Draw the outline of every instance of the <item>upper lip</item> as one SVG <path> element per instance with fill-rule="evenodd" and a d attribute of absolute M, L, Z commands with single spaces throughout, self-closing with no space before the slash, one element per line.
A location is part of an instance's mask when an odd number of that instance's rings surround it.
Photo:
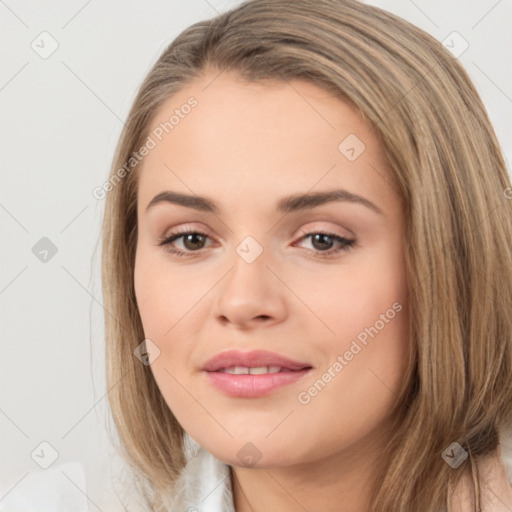
<path fill-rule="evenodd" d="M 245 352 L 236 350 L 229 350 L 217 354 L 212 358 L 206 362 L 202 369 L 205 371 L 211 372 L 233 367 L 260 367 L 277 366 L 292 370 L 300 370 L 306 368 L 311 368 L 310 364 L 295 361 L 277 353 L 265 350 L 254 350 Z"/>

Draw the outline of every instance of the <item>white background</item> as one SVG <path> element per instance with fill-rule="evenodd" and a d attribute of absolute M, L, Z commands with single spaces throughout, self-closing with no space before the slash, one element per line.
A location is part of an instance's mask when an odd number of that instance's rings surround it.
<path fill-rule="evenodd" d="M 0 419 L 1 458 L 0 489 L 0 510 L 15 511 L 14 501 L 37 495 L 37 482 L 46 477 L 74 502 L 74 510 L 106 510 L 110 457 L 105 425 L 107 400 L 103 372 L 103 314 L 99 272 L 100 251 L 99 240 L 103 201 L 94 199 L 91 191 L 106 180 L 114 149 L 137 87 L 165 46 L 190 24 L 237 5 L 240 1 L 120 1 L 78 0 L 70 1 L 0 0 L 0 100 L 2 120 L 0 125 L 1 159 L 0 218 L 2 233 L 0 289 L 2 324 Z M 508 0 L 424 0 L 384 1 L 369 2 L 401 15 L 442 41 L 455 30 L 470 44 L 460 59 L 475 83 L 485 103 L 509 162 L 512 150 L 510 136 L 512 129 L 512 68 L 509 61 L 512 45 L 512 2 Z M 30 456 L 43 440 L 58 452 L 58 459 L 44 472 Z M 31 249 L 42 237 L 50 238 L 58 252 L 46 262 L 39 261 Z M 58 44 L 57 50 L 45 60 L 32 49 L 46 30 Z M 50 447 L 39 447 L 40 460 L 52 455 Z M 39 508 L 25 504 L 25 512 Z M 35 500 L 42 507 L 43 497 Z"/>

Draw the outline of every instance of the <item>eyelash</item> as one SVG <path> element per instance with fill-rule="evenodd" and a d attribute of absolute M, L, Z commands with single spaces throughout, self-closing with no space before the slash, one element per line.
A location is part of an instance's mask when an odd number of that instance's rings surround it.
<path fill-rule="evenodd" d="M 350 251 L 354 246 L 357 240 L 344 238 L 332 233 L 320 231 L 315 231 L 313 232 L 305 233 L 300 239 L 301 241 L 316 234 L 319 234 L 333 238 L 336 241 L 342 244 L 342 247 L 335 249 L 331 249 L 327 251 L 312 250 L 316 253 L 314 257 L 323 258 L 331 257 L 336 254 L 343 251 Z M 199 253 L 201 250 L 189 252 L 178 250 L 171 247 L 170 244 L 174 241 L 190 234 L 197 234 L 209 238 L 208 235 L 200 231 L 194 230 L 186 230 L 173 233 L 169 236 L 160 238 L 158 245 L 162 247 L 167 251 L 179 257 L 194 257 L 195 253 Z"/>

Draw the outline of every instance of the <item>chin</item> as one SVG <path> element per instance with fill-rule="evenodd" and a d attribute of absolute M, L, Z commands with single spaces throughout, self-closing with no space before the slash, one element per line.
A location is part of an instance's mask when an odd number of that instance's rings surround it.
<path fill-rule="evenodd" d="M 291 466 L 302 462 L 306 462 L 304 453 L 298 453 L 293 446 L 284 444 L 280 440 L 277 442 L 271 442 L 265 438 L 266 434 L 259 437 L 244 436 L 243 439 L 237 438 L 231 439 L 222 443 L 217 443 L 213 442 L 211 437 L 202 446 L 220 460 L 226 464 L 237 467 L 249 467 L 263 469 L 268 469 L 287 466 Z"/>

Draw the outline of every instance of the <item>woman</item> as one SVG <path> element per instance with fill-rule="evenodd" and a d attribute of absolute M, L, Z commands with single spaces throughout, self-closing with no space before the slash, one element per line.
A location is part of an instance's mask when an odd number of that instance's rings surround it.
<path fill-rule="evenodd" d="M 465 71 L 438 41 L 396 16 L 352 0 L 295 1 L 252 0 L 211 20 L 197 23 L 180 34 L 163 53 L 141 85 L 118 145 L 109 182 L 104 223 L 103 263 L 109 398 L 124 452 L 138 474 L 141 492 L 151 510 L 217 510 L 442 511 L 511 510 L 512 492 L 501 458 L 500 437 L 511 424 L 512 384 L 512 231 L 509 176 L 487 114 Z"/>

